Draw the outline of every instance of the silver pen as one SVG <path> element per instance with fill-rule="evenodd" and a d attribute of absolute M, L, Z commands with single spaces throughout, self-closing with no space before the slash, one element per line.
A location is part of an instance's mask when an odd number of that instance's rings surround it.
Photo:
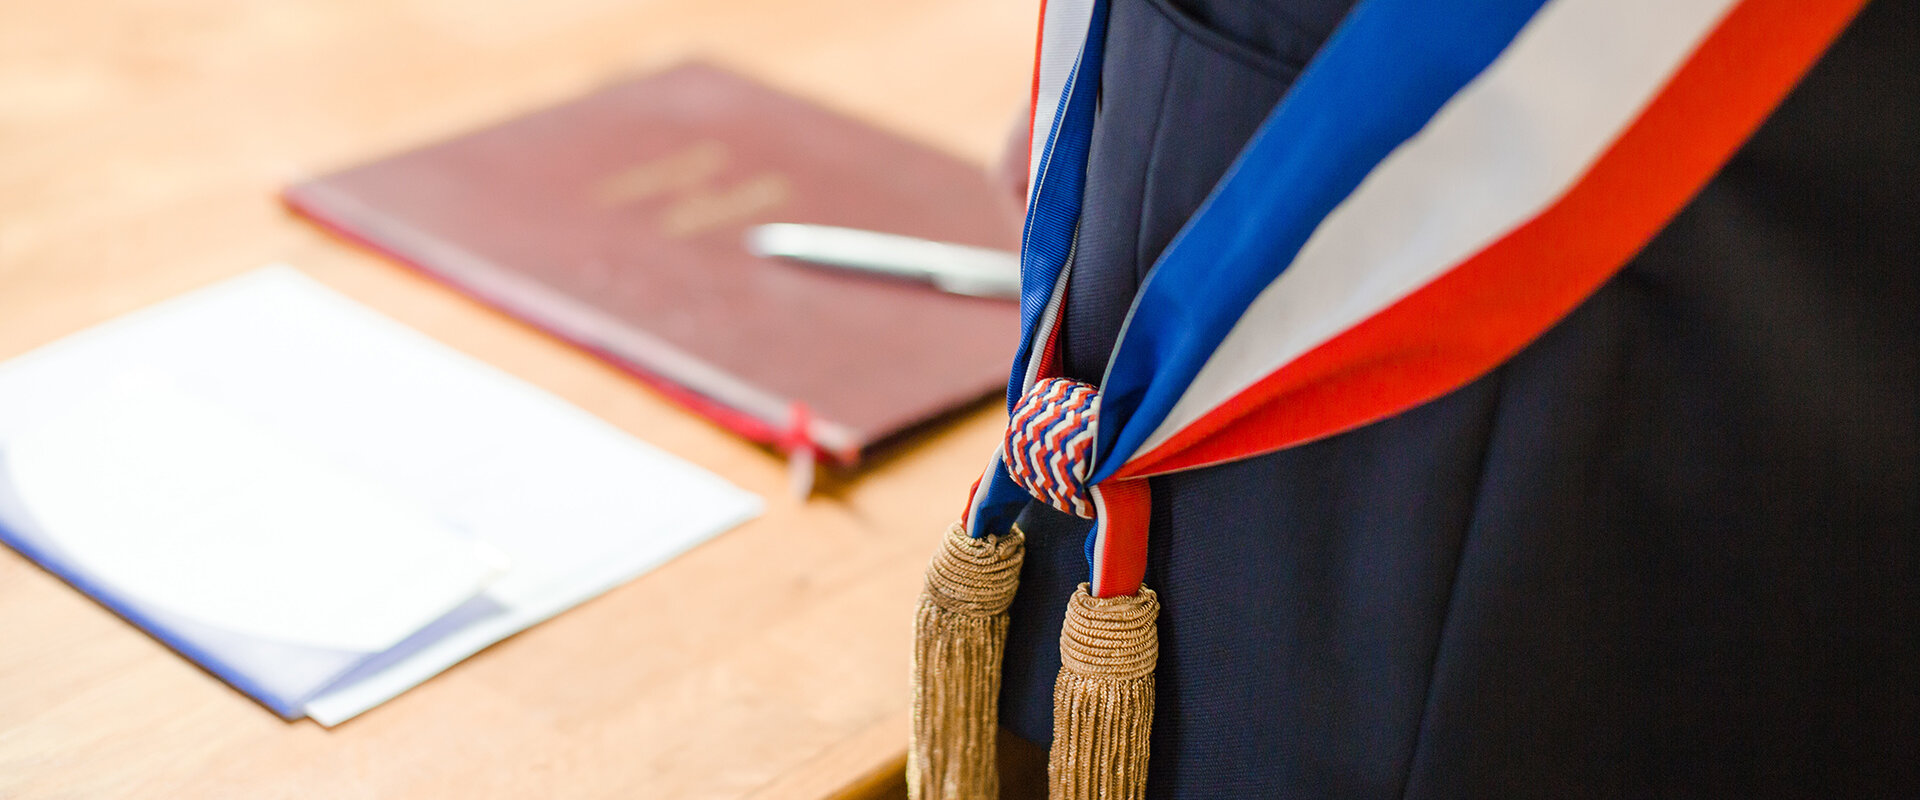
<path fill-rule="evenodd" d="M 1019 256 L 1011 252 L 849 228 L 809 224 L 777 223 L 756 226 L 748 231 L 746 245 L 749 251 L 762 257 L 782 257 L 849 270 L 925 282 L 945 292 L 974 296 L 1017 299 L 1020 295 Z"/>

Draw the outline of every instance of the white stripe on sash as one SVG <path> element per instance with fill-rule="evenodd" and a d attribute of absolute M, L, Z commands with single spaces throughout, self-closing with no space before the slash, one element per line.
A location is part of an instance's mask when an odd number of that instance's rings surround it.
<path fill-rule="evenodd" d="M 1061 97 L 1067 86 L 1067 81 L 1080 54 L 1091 20 L 1093 0 L 1043 0 L 1044 5 L 1040 39 L 1041 43 L 1036 65 L 1037 89 L 1029 154 L 1029 187 L 1036 185 L 1039 164 L 1057 113 Z"/>
<path fill-rule="evenodd" d="M 1424 286 L 1526 222 L 1563 195 L 1634 120 L 1732 7 L 1736 0 L 1554 0 L 1541 9 L 1500 57 L 1448 102 L 1419 133 L 1394 151 L 1317 227 L 1289 268 L 1255 299 L 1156 430 L 1136 452 L 1145 454 L 1266 376 Z"/>

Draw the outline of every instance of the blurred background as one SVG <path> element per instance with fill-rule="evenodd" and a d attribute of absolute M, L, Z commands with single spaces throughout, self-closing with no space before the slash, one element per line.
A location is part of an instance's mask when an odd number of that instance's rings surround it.
<path fill-rule="evenodd" d="M 104 2 L 11 2 L 0 6 L 0 356 L 13 355 L 71 325 L 74 314 L 103 317 L 260 262 L 289 258 L 316 272 L 373 260 L 338 247 L 280 211 L 275 193 L 293 181 L 445 137 L 568 98 L 614 80 L 697 56 L 983 165 L 992 161 L 1029 86 L 1037 3 L 1033 0 L 808 0 L 620 0 L 328 2 Z M 37 291 L 51 282 L 77 291 Z"/>
<path fill-rule="evenodd" d="M 763 449 L 701 419 L 598 360 L 365 250 L 351 247 L 284 210 L 277 195 L 292 183 L 488 126 L 687 59 L 702 59 L 988 169 L 1029 95 L 1038 0 L 545 0 L 521 3 L 438 0 L 87 0 L 56 2 L 0 2 L 0 361 L 112 318 L 271 262 L 285 262 L 384 314 L 548 391 L 622 429 L 770 500 L 767 514 L 645 576 L 494 647 L 371 714 L 334 730 L 283 722 L 12 550 L 0 549 L 0 796 L 479 796 L 553 793 L 658 797 L 851 797 L 898 790 L 905 735 L 910 612 L 926 556 L 1001 430 L 1001 411 L 981 405 L 805 503 L 789 499 L 786 464 Z"/>

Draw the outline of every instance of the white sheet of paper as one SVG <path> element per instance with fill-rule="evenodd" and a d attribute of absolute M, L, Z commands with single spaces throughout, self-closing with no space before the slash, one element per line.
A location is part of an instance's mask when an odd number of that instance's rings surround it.
<path fill-rule="evenodd" d="M 507 567 L 504 557 L 490 547 L 460 537 L 425 510 L 289 441 L 269 428 L 187 393 L 159 375 L 133 376 L 8 442 L 6 457 L 16 493 L 56 543 L 98 579 L 122 593 L 217 628 L 284 643 L 363 652 L 382 652 L 472 597 Z"/>
<path fill-rule="evenodd" d="M 717 476 L 659 450 L 555 397 L 347 299 L 289 267 L 273 266 L 249 273 L 108 322 L 0 365 L 0 449 L 131 371 L 159 373 L 188 393 L 242 414 L 303 449 L 394 491 L 470 538 L 486 542 L 504 552 L 512 566 L 478 596 L 500 610 L 411 651 L 405 643 L 388 659 L 306 703 L 306 712 L 324 725 L 337 724 L 389 699 L 493 643 L 592 597 L 760 513 L 762 501 Z"/>

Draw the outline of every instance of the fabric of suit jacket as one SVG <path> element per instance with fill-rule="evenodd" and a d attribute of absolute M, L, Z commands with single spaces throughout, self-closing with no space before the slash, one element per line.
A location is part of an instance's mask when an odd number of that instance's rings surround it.
<path fill-rule="evenodd" d="M 1460 390 L 1375 425 L 1271 455 L 1155 480 L 1148 581 L 1163 601 L 1149 793 L 1153 798 L 1726 796 L 1920 797 L 1920 227 L 1920 57 L 1916 1 L 1872 3 L 1735 158 L 1619 275 L 1508 363 Z M 1113 0 L 1086 194 L 1063 331 L 1067 375 L 1097 383 L 1134 292 L 1153 262 L 1347 10 L 1347 0 Z M 1049 741 L 1059 628 L 1068 593 L 1088 576 L 1082 548 L 1087 524 L 1034 503 L 1022 517 L 1030 548 L 1014 607 L 1002 702 L 1004 724 L 1033 742 Z"/>

